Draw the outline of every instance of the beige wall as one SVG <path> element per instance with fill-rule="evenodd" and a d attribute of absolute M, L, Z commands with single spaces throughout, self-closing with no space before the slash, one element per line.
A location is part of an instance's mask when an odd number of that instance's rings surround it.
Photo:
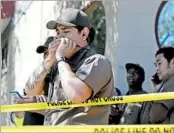
<path fill-rule="evenodd" d="M 128 62 L 133 62 L 138 63 L 144 67 L 146 74 L 146 80 L 144 84 L 144 88 L 149 91 L 151 91 L 151 88 L 149 82 L 150 77 L 154 71 L 154 55 L 157 49 L 157 45 L 156 43 L 154 29 L 155 19 L 158 8 L 160 4 L 160 0 L 150 0 L 152 1 L 146 0 L 119 0 L 118 12 L 118 16 L 117 20 L 118 24 L 118 41 L 116 49 L 116 59 L 117 63 L 118 63 L 116 68 L 118 73 L 117 74 L 117 86 L 125 92 L 127 88 L 126 77 L 126 73 L 124 65 Z"/>

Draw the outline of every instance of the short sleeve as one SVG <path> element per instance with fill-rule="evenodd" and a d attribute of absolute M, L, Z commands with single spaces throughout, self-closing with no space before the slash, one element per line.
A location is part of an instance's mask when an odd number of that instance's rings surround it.
<path fill-rule="evenodd" d="M 111 65 L 109 61 L 106 57 L 105 57 L 101 55 L 97 54 L 87 58 L 78 70 L 77 69 L 76 75 L 90 87 L 93 91 L 93 96 L 97 94 L 101 89 L 109 83 L 112 77 L 112 69 Z"/>
<path fill-rule="evenodd" d="M 164 105 L 165 105 L 165 108 L 166 106 L 168 110 L 172 110 L 170 109 L 174 108 L 174 100 L 162 100 L 160 101 L 155 101 L 156 103 L 160 103 Z"/>
<path fill-rule="evenodd" d="M 163 101 L 158 101 L 155 103 L 161 103 L 167 107 L 169 111 L 170 110 L 174 107 L 174 100 L 165 100 Z"/>
<path fill-rule="evenodd" d="M 174 100 L 163 100 L 159 101 L 155 101 L 156 103 L 160 103 L 164 105 L 168 108 L 169 112 L 173 107 L 174 109 Z M 161 93 L 168 92 L 173 92 L 173 81 L 171 81 L 165 84 L 163 89 Z"/>

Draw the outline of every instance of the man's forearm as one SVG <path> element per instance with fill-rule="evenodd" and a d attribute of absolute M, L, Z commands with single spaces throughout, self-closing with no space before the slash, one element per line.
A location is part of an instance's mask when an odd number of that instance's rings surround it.
<path fill-rule="evenodd" d="M 71 89 L 71 93 L 68 93 L 68 90 L 70 90 L 69 85 L 71 84 L 68 85 L 67 83 L 69 79 L 69 77 L 73 77 L 73 74 L 75 77 L 75 75 L 72 71 L 69 65 L 70 64 L 68 64 L 64 62 L 59 62 L 58 64 L 58 68 L 61 82 L 62 86 L 63 87 L 65 91 L 66 97 L 68 97 L 69 100 L 72 100 L 74 96 L 75 94 L 76 96 L 76 93 L 74 89 Z M 73 87 L 72 85 L 71 87 Z"/>
<path fill-rule="evenodd" d="M 89 88 L 83 81 L 79 79 L 76 75 L 71 69 L 70 65 L 68 63 L 64 62 L 60 62 L 58 63 L 58 67 L 61 83 L 63 88 L 65 92 L 65 94 L 68 99 L 68 100 L 72 100 L 73 103 L 79 103 L 83 102 L 91 96 L 92 91 L 93 90 Z"/>
<path fill-rule="evenodd" d="M 38 95 L 43 91 L 44 83 L 45 78 L 51 68 L 53 64 L 50 60 L 47 59 L 43 61 L 41 65 L 37 68 L 27 82 L 25 88 L 25 93 L 28 95 Z"/>

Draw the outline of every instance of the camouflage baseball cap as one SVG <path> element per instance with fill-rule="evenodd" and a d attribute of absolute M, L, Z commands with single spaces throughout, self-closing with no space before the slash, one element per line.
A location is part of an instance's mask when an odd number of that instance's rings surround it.
<path fill-rule="evenodd" d="M 91 28 L 89 20 L 87 14 L 80 10 L 71 8 L 68 8 L 64 10 L 61 15 L 57 20 L 57 21 L 52 20 L 47 23 L 46 27 L 49 29 L 56 29 L 57 24 L 67 26 L 81 26 Z"/>

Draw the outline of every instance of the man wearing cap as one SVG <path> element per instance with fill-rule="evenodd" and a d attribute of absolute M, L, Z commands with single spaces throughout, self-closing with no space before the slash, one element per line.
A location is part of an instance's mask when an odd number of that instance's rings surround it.
<path fill-rule="evenodd" d="M 45 60 L 48 55 L 48 48 L 50 43 L 54 41 L 53 40 L 56 38 L 52 36 L 51 36 L 49 37 L 48 37 L 45 43 L 43 44 L 45 45 L 41 45 L 37 47 L 36 51 L 38 54 L 42 54 L 43 52 L 44 55 L 43 57 Z"/>
<path fill-rule="evenodd" d="M 144 69 L 138 64 L 128 63 L 125 65 L 127 72 L 127 81 L 129 90 L 128 91 L 126 95 L 135 95 L 144 94 L 147 93 L 143 90 L 142 85 L 145 79 L 145 74 Z M 142 104 L 142 103 L 126 103 L 122 105 L 121 109 L 123 113 L 122 114 L 121 121 L 120 119 L 120 124 L 137 124 L 139 119 L 139 114 L 141 110 Z"/>
<path fill-rule="evenodd" d="M 113 79 L 112 68 L 110 63 L 108 59 L 102 55 L 96 53 L 90 48 L 90 44 L 92 41 L 94 36 L 93 35 L 91 26 L 86 13 L 76 9 L 68 8 L 62 14 L 56 21 L 51 21 L 47 23 L 47 28 L 56 30 L 57 34 L 57 38 L 54 42 L 50 44 L 48 51 L 49 53 L 47 57 L 44 61 L 39 67 L 40 74 L 37 75 L 33 74 L 33 82 L 28 83 L 28 87 L 24 90 L 29 93 L 38 88 L 42 91 L 43 90 L 44 80 L 46 75 L 49 71 L 52 66 L 56 64 L 58 68 L 58 72 L 56 76 L 53 80 L 49 85 L 49 89 L 48 98 L 41 96 L 28 97 L 27 99 L 19 99 L 18 102 L 20 103 L 43 102 L 53 102 L 66 100 L 70 100 L 74 103 L 82 103 L 88 99 L 102 97 L 108 97 L 112 96 L 113 88 Z M 72 108 L 60 109 L 51 109 L 38 112 L 45 114 L 45 119 L 44 124 L 47 125 L 82 125 L 80 124 L 89 125 L 93 125 L 108 124 L 109 110 L 109 106 L 89 106 L 85 107 Z"/>
<path fill-rule="evenodd" d="M 27 112 L 29 111 L 25 112 L 24 121 L 23 120 L 23 125 L 43 125 L 44 120 L 44 116 L 41 114 L 40 114 L 33 112 Z M 51 36 L 49 37 L 48 37 L 44 44 L 45 45 L 41 45 L 37 47 L 36 51 L 38 54 L 42 54 L 43 52 L 43 59 L 47 59 L 46 58 L 48 55 L 48 49 L 49 45 L 54 39 L 55 38 Z M 49 86 L 48 85 L 48 84 L 52 76 L 54 76 L 53 73 L 56 72 L 54 68 L 54 70 L 52 69 L 47 75 L 45 79 L 45 85 L 44 89 L 43 87 L 44 91 L 43 92 L 46 97 L 48 94 L 48 87 L 45 86 Z M 26 93 L 25 95 L 27 95 Z"/>

